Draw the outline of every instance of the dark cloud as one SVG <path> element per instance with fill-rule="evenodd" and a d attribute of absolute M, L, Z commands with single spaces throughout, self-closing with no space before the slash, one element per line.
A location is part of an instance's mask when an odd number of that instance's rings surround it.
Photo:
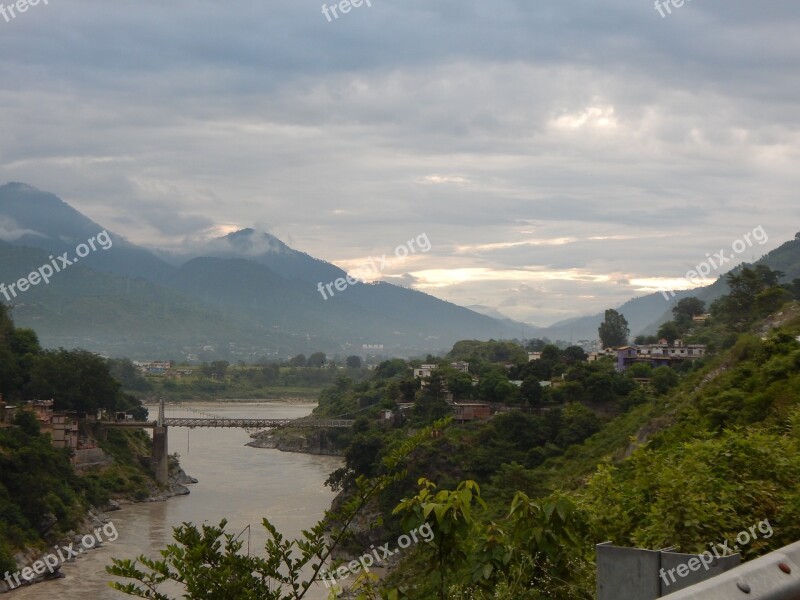
<path fill-rule="evenodd" d="M 800 7 L 793 1 L 697 0 L 661 19 L 651 0 L 567 0 L 562 2 L 375 0 L 329 23 L 321 12 L 322 0 L 240 0 L 235 3 L 202 0 L 94 2 L 77 0 L 35 6 L 8 24 L 0 20 L 0 181 L 22 180 L 59 195 L 92 218 L 140 243 L 173 248 L 260 223 L 289 244 L 318 256 L 353 264 L 370 255 L 379 255 L 426 231 L 432 250 L 384 275 L 459 303 L 501 307 L 512 316 L 541 324 L 581 312 L 594 312 L 642 292 L 642 282 L 673 278 L 759 224 L 771 235 L 759 255 L 795 235 L 800 141 L 797 109 Z M 566 239 L 560 244 L 529 242 Z"/>

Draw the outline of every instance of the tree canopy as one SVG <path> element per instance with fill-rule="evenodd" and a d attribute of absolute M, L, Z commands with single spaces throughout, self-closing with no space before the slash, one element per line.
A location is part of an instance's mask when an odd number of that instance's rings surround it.
<path fill-rule="evenodd" d="M 605 312 L 605 317 L 598 330 L 598 334 L 604 348 L 627 345 L 630 334 L 630 330 L 627 321 L 623 315 L 613 309 L 607 309 Z"/>

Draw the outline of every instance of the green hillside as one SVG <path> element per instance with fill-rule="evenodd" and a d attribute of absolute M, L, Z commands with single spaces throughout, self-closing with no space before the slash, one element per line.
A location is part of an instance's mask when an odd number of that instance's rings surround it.
<path fill-rule="evenodd" d="M 18 410 L 12 423 L 0 424 L 0 572 L 18 570 L 12 556 L 27 548 L 41 549 L 62 539 L 68 531 L 81 529 L 87 510 L 92 506 L 103 508 L 112 497 L 142 500 L 151 495 L 156 486 L 153 477 L 142 464 L 150 453 L 151 442 L 143 430 L 133 432 L 113 431 L 98 445 L 115 459 L 111 466 L 93 469 L 78 477 L 69 460 L 71 449 L 53 447 L 50 435 L 41 433 L 39 423 L 32 412 Z M 54 410 L 73 411 L 79 414 L 95 414 L 98 409 L 109 411 L 129 411 L 142 418 L 145 412 L 139 401 L 123 392 L 119 383 L 111 377 L 106 362 L 95 355 L 81 351 L 43 351 L 33 330 L 15 327 L 4 306 L 0 306 L 0 389 L 4 404 L 17 405 L 30 398 L 54 398 Z"/>
<path fill-rule="evenodd" d="M 385 522 L 379 534 L 363 531 L 356 547 L 397 536 L 422 518 L 421 506 L 438 537 L 435 543 L 409 553 L 383 586 L 407 598 L 577 599 L 594 597 L 594 544 L 604 541 L 654 549 L 673 546 L 684 552 L 701 552 L 711 543 L 735 539 L 738 533 L 758 524 L 766 531 L 738 549 L 748 559 L 800 539 L 800 305 L 797 292 L 778 287 L 776 274 L 763 268 L 740 271 L 729 277 L 731 293 L 714 303 L 710 322 L 694 326 L 687 341 L 712 340 L 718 351 L 675 374 L 672 386 L 628 390 L 610 367 L 584 367 L 552 352 L 552 368 L 573 383 L 531 400 L 539 413 L 512 412 L 483 423 L 453 425 L 417 449 L 405 479 L 383 494 L 376 505 Z M 402 398 L 417 400 L 409 426 L 416 427 L 448 413 L 444 407 L 437 413 L 433 379 L 424 390 L 414 386 L 404 365 L 384 364 L 371 383 L 329 390 L 322 394 L 320 411 L 362 411 L 365 404 L 387 409 Z M 364 418 L 346 452 L 347 466 L 330 480 L 347 495 L 355 475 L 374 477 L 382 472 L 380 459 L 404 439 L 403 429 L 386 429 Z M 492 367 L 479 359 L 476 372 L 483 381 L 492 376 Z M 479 385 L 472 398 L 487 401 Z"/>

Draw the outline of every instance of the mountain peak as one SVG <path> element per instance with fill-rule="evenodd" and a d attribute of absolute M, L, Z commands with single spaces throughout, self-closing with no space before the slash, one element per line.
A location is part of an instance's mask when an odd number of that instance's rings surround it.
<path fill-rule="evenodd" d="M 230 233 L 223 237 L 234 239 L 235 238 L 256 235 L 256 231 L 252 228 L 244 228 Z"/>
<path fill-rule="evenodd" d="M 291 250 L 284 242 L 272 235 L 265 232 L 261 232 L 251 228 L 246 228 L 230 233 L 216 240 L 218 250 L 225 250 L 219 245 L 226 246 L 237 254 L 249 257 L 254 257 L 266 254 L 291 252 Z"/>
<path fill-rule="evenodd" d="M 40 192 L 42 191 L 38 189 L 31 185 L 21 182 L 12 181 L 1 187 L 6 188 L 12 191 Z"/>

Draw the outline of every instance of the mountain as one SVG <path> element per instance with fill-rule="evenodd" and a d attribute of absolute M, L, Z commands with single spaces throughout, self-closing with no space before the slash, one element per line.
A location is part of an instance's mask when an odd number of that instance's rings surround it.
<path fill-rule="evenodd" d="M 293 249 L 271 235 L 247 229 L 210 241 L 190 253 L 168 255 L 169 259 L 131 243 L 81 214 L 56 196 L 18 182 L 0 187 L 0 256 L 2 281 L 11 283 L 66 252 L 73 264 L 45 285 L 34 286 L 10 301 L 15 305 L 14 316 L 19 326 L 35 326 L 45 345 L 79 346 L 111 355 L 153 356 L 250 359 L 256 356 L 283 357 L 296 352 L 361 353 L 362 345 L 383 344 L 386 353 L 402 355 L 441 351 L 463 338 L 487 339 L 514 336 L 517 327 L 423 293 L 384 283 L 351 285 L 326 299 L 317 287 L 347 276 L 339 267 Z M 77 247 L 91 239 L 98 247 L 102 238 L 107 244 L 78 258 Z"/>
<path fill-rule="evenodd" d="M 337 266 L 294 249 L 268 233 L 245 229 L 208 241 L 186 252 L 168 253 L 139 247 L 81 214 L 58 197 L 19 182 L 0 186 L 0 263 L 0 281 L 10 284 L 42 265 L 59 263 L 57 257 L 66 252 L 75 263 L 47 284 L 33 287 L 17 298 L 9 297 L 18 325 L 35 327 L 46 346 L 80 347 L 114 356 L 249 360 L 259 356 L 282 358 L 301 352 L 323 351 L 332 354 L 362 354 L 362 345 L 383 345 L 385 354 L 403 356 L 446 351 L 455 341 L 542 337 L 572 341 L 595 338 L 604 314 L 572 318 L 543 329 L 515 321 L 488 307 L 462 307 L 421 292 L 385 283 L 356 283 L 332 294 L 319 291 L 347 274 Z M 632 299 L 617 309 L 628 319 L 633 334 L 652 332 L 669 316 L 671 307 L 683 297 L 694 295 L 709 302 L 727 292 L 723 278 L 705 288 L 682 292 L 667 300 L 659 293 Z M 800 277 L 800 240 L 792 240 L 758 261 L 785 272 L 788 278 Z M 77 247 L 91 239 L 98 248 L 75 257 Z"/>
<path fill-rule="evenodd" d="M 720 276 L 710 285 L 694 289 L 674 292 L 674 296 L 668 293 L 666 297 L 660 292 L 632 299 L 615 308 L 628 320 L 632 337 L 641 334 L 655 334 L 661 324 L 672 319 L 672 307 L 683 298 L 694 296 L 704 301 L 708 307 L 714 300 L 728 293 L 729 289 L 725 278 L 727 273 Z M 552 340 L 596 339 L 599 325 L 604 319 L 604 312 L 598 314 L 564 320 L 541 330 L 538 337 L 547 337 Z M 754 263 L 754 265 L 762 264 L 784 273 L 784 281 L 791 281 L 800 277 L 800 236 L 786 242 Z M 736 267 L 733 271 L 741 269 L 747 262 Z"/>
<path fill-rule="evenodd" d="M 67 251 L 73 251 L 80 244 L 104 231 L 104 227 L 94 222 L 53 194 L 44 192 L 23 183 L 10 183 L 0 187 L 0 239 L 19 245 L 40 248 L 55 256 Z M 132 277 L 138 277 L 161 283 L 169 281 L 176 269 L 149 251 L 128 242 L 120 236 L 108 231 L 114 251 L 93 251 L 81 261 L 97 270 Z"/>

